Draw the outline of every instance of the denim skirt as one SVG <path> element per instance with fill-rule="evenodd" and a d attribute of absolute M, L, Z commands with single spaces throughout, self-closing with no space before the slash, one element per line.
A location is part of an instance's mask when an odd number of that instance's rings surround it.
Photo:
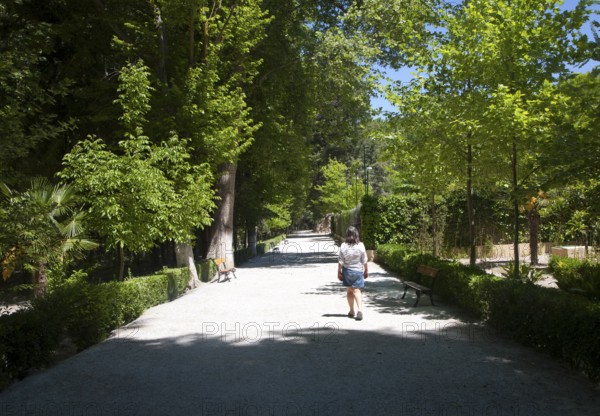
<path fill-rule="evenodd" d="M 342 282 L 343 286 L 347 287 L 360 288 L 360 289 L 364 288 L 364 273 L 361 271 L 351 270 L 344 267 L 342 269 L 342 274 L 343 278 Z"/>

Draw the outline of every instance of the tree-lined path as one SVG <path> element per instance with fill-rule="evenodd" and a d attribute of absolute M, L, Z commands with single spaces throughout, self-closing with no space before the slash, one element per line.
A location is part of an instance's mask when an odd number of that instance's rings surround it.
<path fill-rule="evenodd" d="M 345 294 L 336 279 L 336 246 L 328 236 L 299 232 L 278 250 L 242 265 L 231 282 L 205 284 L 173 302 L 154 307 L 110 339 L 39 374 L 29 377 L 0 393 L 0 415 L 356 415 L 373 414 L 434 415 L 597 415 L 600 411 L 600 396 L 585 378 L 545 356 L 500 337 L 476 323 L 461 317 L 460 311 L 442 304 L 431 308 L 426 298 L 418 308 L 412 308 L 412 295 L 402 301 L 399 280 L 372 263 L 365 296 L 365 319 L 359 322 L 348 318 Z"/>

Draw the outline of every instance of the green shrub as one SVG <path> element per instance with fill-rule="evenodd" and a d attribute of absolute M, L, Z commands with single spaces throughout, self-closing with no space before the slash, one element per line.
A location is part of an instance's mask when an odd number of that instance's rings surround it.
<path fill-rule="evenodd" d="M 240 264 L 246 261 L 247 261 L 253 257 L 253 251 L 251 247 L 247 247 L 247 248 L 236 250 L 234 253 L 234 261 L 236 265 Z"/>
<path fill-rule="evenodd" d="M 597 339 L 600 328 L 600 304 L 575 295 L 554 289 L 541 287 L 529 282 L 492 276 L 477 268 L 470 268 L 461 264 L 437 259 L 430 255 L 412 253 L 403 246 L 390 244 L 379 246 L 378 255 L 380 260 L 403 278 L 427 284 L 424 277 L 417 275 L 416 270 L 419 264 L 426 264 L 439 269 L 434 292 L 448 302 L 456 304 L 483 318 L 489 325 L 509 335 L 519 342 L 536 348 L 557 357 L 584 372 L 594 381 L 600 380 L 600 344 Z M 570 260 L 563 264 L 572 265 L 576 264 Z M 560 267 L 554 259 L 555 267 Z"/>
<path fill-rule="evenodd" d="M 584 372 L 594 381 L 600 380 L 600 344 L 597 339 L 600 328 L 600 305 L 583 298 L 560 291 L 508 279 L 495 279 L 480 282 L 479 294 L 484 304 L 482 308 L 488 324 L 509 335 L 516 340 L 526 345 L 542 350 Z"/>
<path fill-rule="evenodd" d="M 383 244 L 378 247 L 377 254 L 379 261 L 391 268 L 394 271 L 401 274 L 403 276 L 405 276 L 407 271 L 405 267 L 405 257 L 409 254 L 410 250 L 406 246 L 399 244 Z"/>
<path fill-rule="evenodd" d="M 60 315 L 52 311 L 50 316 L 46 316 L 44 312 L 49 311 L 48 307 L 41 311 L 31 308 L 0 317 L 0 390 L 8 385 L 13 380 L 25 377 L 31 369 L 45 367 L 51 362 L 52 352 L 58 347 L 62 332 Z"/>
<path fill-rule="evenodd" d="M 361 238 L 367 249 L 379 249 L 379 245 L 384 244 L 397 243 L 410 245 L 419 240 L 420 231 L 426 226 L 428 210 L 423 200 L 417 195 L 407 194 L 409 195 L 392 195 L 384 197 L 370 196 L 363 197 L 361 211 L 361 226 L 362 234 Z"/>
<path fill-rule="evenodd" d="M 550 270 L 557 281 L 558 287 L 566 291 L 582 294 L 587 297 L 596 301 L 600 300 L 600 263 L 587 260 L 582 260 L 557 256 L 552 256 L 549 264 Z"/>
<path fill-rule="evenodd" d="M 264 254 L 268 252 L 274 247 L 278 245 L 281 241 L 285 240 L 286 236 L 287 235 L 283 234 L 267 240 L 257 243 L 257 254 L 260 255 Z"/>
<path fill-rule="evenodd" d="M 217 267 L 215 263 L 210 259 L 206 259 L 198 263 L 197 266 L 199 278 L 202 282 L 208 282 L 213 279 L 217 272 Z"/>
<path fill-rule="evenodd" d="M 44 298 L 35 301 L 31 308 L 9 315 L 0 317 L 0 388 L 13 380 L 24 377 L 30 369 L 47 366 L 52 360 L 52 355 L 65 335 L 73 341 L 80 351 L 103 340 L 116 328 L 135 319 L 148 308 L 178 296 L 184 292 L 189 278 L 188 268 L 182 269 L 165 269 L 154 275 L 130 279 L 120 282 L 91 284 L 80 278 L 70 279 L 58 286 Z"/>

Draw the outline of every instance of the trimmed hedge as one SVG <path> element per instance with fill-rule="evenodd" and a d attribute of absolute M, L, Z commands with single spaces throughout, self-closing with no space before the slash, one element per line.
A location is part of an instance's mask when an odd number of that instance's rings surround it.
<path fill-rule="evenodd" d="M 199 278 L 202 282 L 208 282 L 213 279 L 217 272 L 217 267 L 215 263 L 210 259 L 202 260 L 202 261 L 196 265 L 198 270 Z"/>
<path fill-rule="evenodd" d="M 120 282 L 111 282 L 99 284 L 90 284 L 83 280 L 72 280 L 55 289 L 45 297 L 34 302 L 31 308 L 0 318 L 0 389 L 14 380 L 22 378 L 32 369 L 45 367 L 52 363 L 53 355 L 64 337 L 69 337 L 80 351 L 93 345 L 108 337 L 112 330 L 135 319 L 148 308 L 175 298 L 183 293 L 189 279 L 189 273 L 187 268 L 181 269 L 165 269 L 155 275 L 130 279 Z"/>
<path fill-rule="evenodd" d="M 600 263 L 587 260 L 582 260 L 557 256 L 552 256 L 549 265 L 550 270 L 557 281 L 557 285 L 563 290 L 584 295 L 589 298 L 596 301 L 600 300 Z"/>
<path fill-rule="evenodd" d="M 600 304 L 578 296 L 558 290 L 489 275 L 479 269 L 474 269 L 458 263 L 437 259 L 430 255 L 410 252 L 402 245 L 380 245 L 378 252 L 378 260 L 405 278 L 424 283 L 424 278 L 415 272 L 419 264 L 426 264 L 440 269 L 436 282 L 435 292 L 446 301 L 460 306 L 479 316 L 491 326 L 526 345 L 534 347 L 564 361 L 589 376 L 592 381 L 600 381 L 600 344 L 597 337 L 600 332 Z"/>
<path fill-rule="evenodd" d="M 600 305 L 584 298 L 551 288 L 546 288 L 509 279 L 496 279 L 479 282 L 478 288 L 484 307 L 484 315 L 488 324 L 502 332 L 509 334 L 517 341 L 545 352 L 569 364 L 574 368 L 584 372 L 593 381 L 600 381 L 600 344 L 597 337 L 600 332 Z"/>
<path fill-rule="evenodd" d="M 256 251 L 257 255 L 262 255 L 268 252 L 286 238 L 286 234 L 282 234 L 268 240 L 258 242 L 256 246 Z M 236 265 L 240 264 L 253 258 L 253 251 L 251 247 L 246 248 L 237 250 L 234 253 L 234 260 Z"/>
<path fill-rule="evenodd" d="M 274 247 L 278 245 L 281 242 L 286 239 L 286 235 L 282 234 L 273 238 L 263 241 L 257 243 L 257 253 L 258 255 L 262 255 L 268 252 Z"/>
<path fill-rule="evenodd" d="M 427 214 L 428 210 L 427 204 L 421 197 L 414 194 L 406 194 L 404 195 L 393 195 L 383 196 L 365 195 L 362 200 L 360 215 L 361 219 L 361 238 L 367 249 L 377 249 L 384 243 L 414 244 L 418 241 L 421 230 L 427 227 L 428 218 Z"/>

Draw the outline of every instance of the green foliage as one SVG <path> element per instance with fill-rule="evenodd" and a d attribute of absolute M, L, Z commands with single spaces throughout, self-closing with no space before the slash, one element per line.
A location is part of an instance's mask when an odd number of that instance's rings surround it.
<path fill-rule="evenodd" d="M 517 271 L 515 265 L 514 261 L 509 263 L 503 267 L 503 271 L 502 276 L 508 279 L 513 279 L 524 282 L 533 283 L 540 281 L 543 277 L 543 271 L 535 268 L 525 263 L 520 263 Z"/>
<path fill-rule="evenodd" d="M 245 85 L 250 84 L 256 75 L 260 61 L 254 58 L 251 53 L 264 36 L 269 19 L 257 0 L 252 0 L 239 4 L 233 4 L 229 7 L 217 2 L 211 7 L 204 3 L 197 14 L 195 6 L 183 7 L 184 13 L 179 12 L 172 22 L 179 25 L 176 29 L 182 43 L 188 47 L 188 33 L 190 21 L 199 32 L 205 35 L 198 40 L 199 55 L 190 61 L 193 51 L 177 48 L 183 56 L 187 55 L 188 61 L 181 60 L 178 72 L 182 77 L 176 80 L 180 93 L 176 118 L 176 122 L 180 131 L 190 136 L 192 145 L 198 150 L 198 162 L 209 162 L 215 171 L 222 163 L 235 163 L 241 154 L 249 148 L 254 140 L 252 136 L 260 125 L 252 121 Z M 177 12 L 171 8 L 170 12 Z"/>
<path fill-rule="evenodd" d="M 283 231 L 288 228 L 291 224 L 291 214 L 290 210 L 291 206 L 291 201 L 285 201 L 279 204 L 275 203 L 265 204 L 265 209 L 270 213 L 269 217 L 264 220 L 265 224 L 265 228 L 271 232 L 279 232 Z"/>
<path fill-rule="evenodd" d="M 393 195 L 382 197 L 364 196 L 361 210 L 362 240 L 367 248 L 374 249 L 382 244 L 397 243 L 418 246 L 420 232 L 426 227 L 427 215 L 427 209 L 423 201 L 418 195 L 410 194 L 406 195 Z"/>
<path fill-rule="evenodd" d="M 439 25 L 444 29 L 432 35 L 427 48 L 417 48 L 416 58 L 418 74 L 413 82 L 407 85 L 390 87 L 392 100 L 399 108 L 391 143 L 391 158 L 424 193 L 440 193 L 454 181 L 464 182 L 469 188 L 506 186 L 511 191 L 500 194 L 513 203 L 513 244 L 519 244 L 521 218 L 518 209 L 530 188 L 537 191 L 548 178 L 547 171 L 541 169 L 543 160 L 540 156 L 556 137 L 567 100 L 555 81 L 555 74 L 566 74 L 566 64 L 582 58 L 577 50 L 585 39 L 579 31 L 589 12 L 584 1 L 570 11 L 561 11 L 554 0 L 533 3 L 523 0 L 499 1 L 475 0 L 452 6 L 448 4 L 439 8 Z M 571 141 L 565 138 L 556 141 L 563 143 L 555 154 L 564 155 Z M 471 215 L 480 207 L 470 208 Z M 474 242 L 475 235 L 469 235 L 470 242 Z"/>
<path fill-rule="evenodd" d="M 54 165 L 55 160 L 49 160 L 47 149 L 59 145 L 61 136 L 69 132 L 74 126 L 70 115 L 62 119 L 58 115 L 60 111 L 55 103 L 67 94 L 72 81 L 56 77 L 50 78 L 48 67 L 52 65 L 52 56 L 56 31 L 52 24 L 26 15 L 28 7 L 23 5 L 21 1 L 10 1 L 0 4 L 1 31 L 0 42 L 0 144 L 0 178 L 13 186 L 24 185 L 32 174 L 39 175 L 47 172 L 49 165 Z"/>
<path fill-rule="evenodd" d="M 584 298 L 557 290 L 524 283 L 516 279 L 505 279 L 489 275 L 481 270 L 437 259 L 429 255 L 410 252 L 404 246 L 392 245 L 383 245 L 378 248 L 378 258 L 404 279 L 423 281 L 416 271 L 419 264 L 426 264 L 439 269 L 434 292 L 447 301 L 458 305 L 483 318 L 490 326 L 522 343 L 553 355 L 588 375 L 592 381 L 600 381 L 600 345 L 597 341 L 597 329 L 600 324 L 600 304 L 588 300 Z"/>
<path fill-rule="evenodd" d="M 147 80 L 149 76 L 147 69 L 140 61 L 122 70 L 119 102 L 123 107 L 123 120 L 128 130 L 135 130 L 135 134 L 127 133 L 125 139 L 119 143 L 120 153 L 112 152 L 103 141 L 90 139 L 79 142 L 64 158 L 64 168 L 60 176 L 71 181 L 85 198 L 83 202 L 87 205 L 93 229 L 106 239 L 108 248 L 123 247 L 135 253 L 149 250 L 155 243 L 171 239 L 177 242 L 188 242 L 194 237 L 193 228 L 202 228 L 211 222 L 210 212 L 215 207 L 210 166 L 206 164 L 192 164 L 189 140 L 181 139 L 174 134 L 159 145 L 152 145 L 149 138 L 143 135 L 139 123 L 143 123 L 145 113 L 149 110 L 148 95 L 151 88 Z"/>
<path fill-rule="evenodd" d="M 386 265 L 394 271 L 400 273 L 403 277 L 409 272 L 405 265 L 405 261 L 409 253 L 411 253 L 411 249 L 405 245 L 399 244 L 382 244 L 377 247 L 377 257 L 380 262 Z"/>
<path fill-rule="evenodd" d="M 562 108 L 561 113 L 557 115 L 558 133 L 553 141 L 547 144 L 547 148 L 542 157 L 543 165 L 551 174 L 555 183 L 563 184 L 569 181 L 575 175 L 580 181 L 595 180 L 600 176 L 600 118 L 598 114 L 600 106 L 600 72 L 596 71 L 584 74 L 575 74 L 562 78 L 558 84 L 559 91 L 569 99 Z M 569 157 L 565 158 L 566 153 Z"/>
<path fill-rule="evenodd" d="M 277 246 L 282 241 L 286 238 L 286 234 L 282 234 L 267 240 L 257 242 L 256 247 L 256 254 L 259 256 L 269 252 L 272 248 Z M 240 264 L 253 258 L 253 251 L 251 246 L 246 248 L 237 250 L 234 253 L 235 264 Z M 216 273 L 216 269 L 215 269 L 210 276 L 214 276 L 214 273 Z M 213 264 L 212 262 L 209 263 Z"/>
<path fill-rule="evenodd" d="M 13 191 L 3 185 L 3 198 L 0 207 L 3 223 L 0 229 L 0 252 L 3 256 L 1 266 L 5 281 L 15 269 L 23 265 L 34 272 L 49 268 L 53 270 L 60 270 L 68 260 L 79 257 L 84 251 L 98 247 L 95 243 L 85 238 L 83 224 L 86 215 L 78 210 L 76 195 L 70 185 L 53 185 L 43 178 L 34 178 L 27 190 L 21 192 Z"/>
<path fill-rule="evenodd" d="M 549 264 L 550 270 L 557 281 L 558 287 L 565 291 L 574 293 L 581 294 L 593 300 L 600 301 L 600 264 L 596 261 L 586 260 L 582 260 L 557 256 L 552 256 Z"/>
<path fill-rule="evenodd" d="M 479 295 L 482 300 L 482 309 L 488 324 L 500 331 L 508 334 L 517 341 L 547 353 L 567 363 L 588 375 L 592 381 L 600 381 L 600 346 L 597 341 L 597 329 L 600 324 L 600 305 L 584 298 L 553 289 L 523 283 L 509 279 L 501 280 L 483 280 L 478 286 Z"/>
<path fill-rule="evenodd" d="M 57 314 L 45 308 L 44 312 L 50 312 L 51 316 L 42 313 L 43 309 L 37 310 L 31 308 L 0 317 L 0 390 L 9 385 L 12 381 L 25 377 L 31 369 L 38 368 L 48 364 L 52 359 L 52 352 L 58 347 L 62 331 L 61 321 L 57 318 Z"/>
<path fill-rule="evenodd" d="M 346 233 L 349 226 L 356 226 L 359 230 L 361 226 L 360 221 L 360 217 L 362 208 L 363 207 L 359 206 L 351 210 L 341 211 L 343 212 L 333 215 L 331 222 L 331 228 L 334 238 L 338 238 L 345 239 Z M 359 235 L 360 239 L 364 242 L 363 236 Z"/>
<path fill-rule="evenodd" d="M 119 75 L 120 84 L 117 90 L 119 93 L 119 98 L 114 101 L 122 106 L 123 110 L 123 114 L 120 119 L 123 124 L 130 133 L 135 133 L 136 129 L 146 123 L 146 114 L 151 110 L 150 101 L 152 89 L 149 79 L 150 75 L 149 70 L 144 64 L 142 60 L 138 60 L 135 64 L 129 64 L 122 69 Z"/>
<path fill-rule="evenodd" d="M 321 168 L 321 173 L 324 179 L 323 184 L 314 187 L 320 194 L 319 201 L 322 213 L 337 213 L 351 208 L 352 204 L 349 192 L 349 185 L 347 181 L 347 166 L 343 163 L 339 162 L 334 159 L 330 159 L 328 164 Z"/>
<path fill-rule="evenodd" d="M 498 192 L 495 196 L 491 191 L 480 190 L 472 195 L 474 205 L 476 208 L 474 218 L 477 235 L 477 245 L 484 245 L 488 242 L 499 244 L 510 243 L 511 219 L 508 203 Z M 446 194 L 444 204 L 448 207 L 445 219 L 444 236 L 444 244 L 446 248 L 469 247 L 468 219 L 466 193 L 462 191 L 454 191 Z"/>
<path fill-rule="evenodd" d="M 106 338 L 114 329 L 135 319 L 147 308 L 174 298 L 183 293 L 189 279 L 189 273 L 187 267 L 182 269 L 166 269 L 155 275 L 129 279 L 125 281 L 97 284 L 89 284 L 81 274 L 77 274 L 43 298 L 36 300 L 31 308 L 9 315 L 0 317 L 0 388 L 15 380 L 26 376 L 31 369 L 43 367 L 52 363 L 54 351 L 65 336 L 69 337 L 80 351 Z"/>
<path fill-rule="evenodd" d="M 588 182 L 575 182 L 565 187 L 549 191 L 549 205 L 542 210 L 542 234 L 546 241 L 552 241 L 562 244 L 577 243 L 582 245 L 599 243 L 600 241 L 594 241 L 593 236 L 597 238 L 600 227 L 600 181 L 592 180 Z"/>
<path fill-rule="evenodd" d="M 282 234 L 267 240 L 262 241 L 257 243 L 257 253 L 258 255 L 262 255 L 268 252 L 274 247 L 278 245 L 281 242 L 286 239 L 286 235 Z"/>
<path fill-rule="evenodd" d="M 200 281 L 205 282 L 209 282 L 214 277 L 217 272 L 217 267 L 215 263 L 210 259 L 205 259 L 196 265 Z M 235 260 L 236 264 L 238 263 L 237 257 Z"/>

